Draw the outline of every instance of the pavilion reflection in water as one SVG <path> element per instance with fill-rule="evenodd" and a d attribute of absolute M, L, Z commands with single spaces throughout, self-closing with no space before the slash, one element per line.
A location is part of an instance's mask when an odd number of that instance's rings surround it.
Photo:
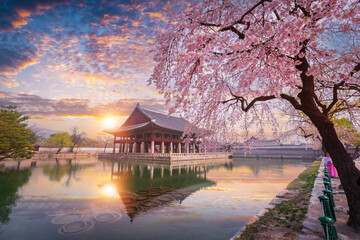
<path fill-rule="evenodd" d="M 137 163 L 120 161 L 122 162 L 112 162 L 111 175 L 112 184 L 115 185 L 131 222 L 138 215 L 154 209 L 159 209 L 172 203 L 177 203 L 181 204 L 183 200 L 193 193 L 201 189 L 216 184 L 212 181 L 206 179 L 206 173 L 208 169 L 216 166 L 201 164 L 185 164 L 177 165 L 152 163 Z"/>

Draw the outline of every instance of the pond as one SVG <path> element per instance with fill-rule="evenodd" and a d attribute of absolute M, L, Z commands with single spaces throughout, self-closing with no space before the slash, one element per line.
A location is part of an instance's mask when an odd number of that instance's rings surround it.
<path fill-rule="evenodd" d="M 101 161 L 95 159 L 56 159 L 16 161 L 0 161 L 0 239 L 34 239 L 38 240 L 59 239 L 125 239 L 129 240 L 142 239 L 217 239 L 229 239 L 274 198 L 292 180 L 312 162 L 299 160 L 274 159 L 260 160 L 235 159 L 228 163 L 217 165 L 184 165 L 180 167 L 147 163 Z"/>

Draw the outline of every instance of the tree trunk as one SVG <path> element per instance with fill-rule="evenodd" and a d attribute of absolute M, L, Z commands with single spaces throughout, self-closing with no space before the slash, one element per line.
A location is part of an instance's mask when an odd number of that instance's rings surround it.
<path fill-rule="evenodd" d="M 73 144 L 70 149 L 70 152 L 73 152 L 73 150 L 76 145 L 77 144 Z"/>
<path fill-rule="evenodd" d="M 104 147 L 104 154 L 106 152 L 107 142 Z"/>
<path fill-rule="evenodd" d="M 330 155 L 337 170 L 346 195 L 349 208 L 349 224 L 356 228 L 360 228 L 360 185 L 357 184 L 360 178 L 360 172 L 357 168 L 338 137 L 333 124 L 328 117 L 329 107 L 320 104 L 315 101 L 316 96 L 315 91 L 314 77 L 311 75 L 306 75 L 310 66 L 305 58 L 297 58 L 301 63 L 296 66 L 297 70 L 301 71 L 300 76 L 303 84 L 302 89 L 298 96 L 302 106 L 292 103 L 295 108 L 304 112 L 308 116 L 319 132 L 322 138 L 322 142 Z M 333 103 L 337 103 L 337 90 L 334 84 L 333 95 Z M 300 52 L 305 53 L 307 41 L 306 39 L 304 46 Z M 321 107 L 322 113 L 320 110 Z"/>
<path fill-rule="evenodd" d="M 339 139 L 333 124 L 328 118 L 323 115 L 322 118 L 313 116 L 310 117 L 317 128 L 319 132 L 322 137 L 322 141 L 326 149 L 329 153 L 338 172 L 340 180 L 345 192 L 347 198 L 349 209 L 349 224 L 356 228 L 360 228 L 360 185 L 357 184 L 360 178 L 360 172 L 355 165 L 350 156 L 347 152 L 344 146 Z"/>
<path fill-rule="evenodd" d="M 60 147 L 59 148 L 56 153 L 57 154 L 59 154 L 63 147 L 62 146 Z"/>

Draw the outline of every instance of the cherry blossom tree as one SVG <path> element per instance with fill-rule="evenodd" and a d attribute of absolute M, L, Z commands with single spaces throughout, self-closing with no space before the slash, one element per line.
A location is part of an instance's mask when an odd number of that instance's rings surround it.
<path fill-rule="evenodd" d="M 271 110 L 277 105 L 286 103 L 307 116 L 318 131 L 324 145 L 334 161 L 347 197 L 350 213 L 349 222 L 355 227 L 360 227 L 360 187 L 356 182 L 360 177 L 360 172 L 354 165 L 339 138 L 332 122 L 329 117 L 329 113 L 337 103 L 359 102 L 360 86 L 359 82 L 360 60 L 360 26 L 359 1 L 351 0 L 234 0 L 203 0 L 177 12 L 171 12 L 168 28 L 157 39 L 154 50 L 157 64 L 148 83 L 155 85 L 166 98 L 175 102 L 175 108 L 179 108 L 186 112 L 186 117 L 191 117 L 192 122 L 214 130 L 234 125 L 245 120 L 244 125 L 257 124 L 261 133 L 264 123 L 272 123 Z M 358 108 L 352 108 L 352 121 L 359 118 Z"/>

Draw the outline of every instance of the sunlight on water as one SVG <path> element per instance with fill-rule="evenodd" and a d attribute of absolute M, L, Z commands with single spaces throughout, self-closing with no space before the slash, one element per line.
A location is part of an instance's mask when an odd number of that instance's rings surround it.
<path fill-rule="evenodd" d="M 116 190 L 115 186 L 111 184 L 104 184 L 106 185 L 102 186 L 101 191 L 105 196 L 109 197 L 113 197 L 118 198 L 119 196 L 118 192 Z"/>
<path fill-rule="evenodd" d="M 47 159 L 35 161 L 4 161 L 0 165 L 0 239 L 33 239 L 40 240 L 75 239 L 126 239 L 130 240 L 151 239 L 228 239 L 240 229 L 278 193 L 310 163 L 296 160 L 254 160 L 236 159 L 225 164 L 215 165 L 184 165 L 179 168 L 156 164 L 144 163 L 100 161 L 96 159 Z"/>

